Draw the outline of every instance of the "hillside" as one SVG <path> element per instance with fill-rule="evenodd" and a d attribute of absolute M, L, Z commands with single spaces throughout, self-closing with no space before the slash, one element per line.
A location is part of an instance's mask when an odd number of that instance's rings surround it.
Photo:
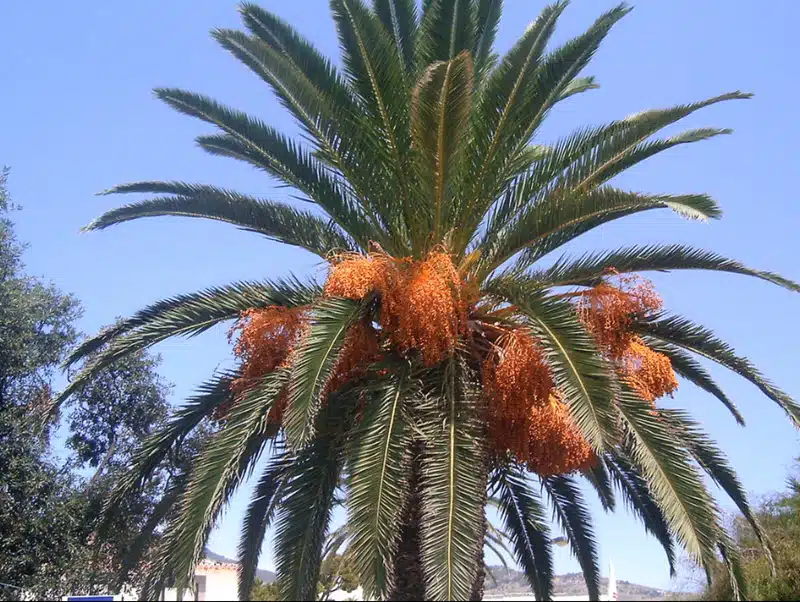
<path fill-rule="evenodd" d="M 490 568 L 496 582 L 487 576 L 485 592 L 487 597 L 513 594 L 530 593 L 530 587 L 522 572 L 511 569 L 507 570 L 501 566 Z M 617 579 L 618 600 L 634 600 L 651 601 L 664 600 L 669 592 Z M 554 582 L 555 595 L 585 595 L 587 591 L 582 574 L 576 573 L 556 576 Z M 608 586 L 608 580 L 604 577 L 601 581 L 601 593 L 606 594 Z"/>

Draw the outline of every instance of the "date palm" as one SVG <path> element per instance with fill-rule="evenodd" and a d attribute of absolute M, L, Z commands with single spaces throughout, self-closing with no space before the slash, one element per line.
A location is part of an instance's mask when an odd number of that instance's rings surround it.
<path fill-rule="evenodd" d="M 646 111 L 608 124 L 581 129 L 547 146 L 532 143 L 553 106 L 597 86 L 593 78 L 581 75 L 611 29 L 630 10 L 623 4 L 601 15 L 586 32 L 553 49 L 548 43 L 567 2 L 549 4 L 504 57 L 492 52 L 502 0 L 375 0 L 371 9 L 358 0 L 330 0 L 343 56 L 339 70 L 288 24 L 252 3 L 240 6 L 246 31 L 214 30 L 215 40 L 268 84 L 303 130 L 303 141 L 293 141 L 259 119 L 182 89 L 157 89 L 157 96 L 177 110 L 213 125 L 219 131 L 196 139 L 203 150 L 251 164 L 294 190 L 306 205 L 256 198 L 211 185 L 148 181 L 118 186 L 107 192 L 156 195 L 107 212 L 87 227 L 91 231 L 150 215 L 212 218 L 308 251 L 331 263 L 327 284 L 297 279 L 235 283 L 163 300 L 85 342 L 70 356 L 70 365 L 92 355 L 56 403 L 110 362 L 173 336 L 193 337 L 220 323 L 237 319 L 244 330 L 259 315 L 296 315 L 301 324 L 280 362 L 255 375 L 242 369 L 215 375 L 175 415 L 167 427 L 144 441 L 132 467 L 109 501 L 108 510 L 147 480 L 164 457 L 204 420 L 217 419 L 220 429 L 197 458 L 189 483 L 181 489 L 151 567 L 144 594 L 150 597 L 170 580 L 185 584 L 223 507 L 267 450 L 269 458 L 245 517 L 240 546 L 242 598 L 251 590 L 265 530 L 276 526 L 275 558 L 283 598 L 311 599 L 315 589 L 332 508 L 342 494 L 348 513 L 349 548 L 366 591 L 386 599 L 463 599 L 481 596 L 487 499 L 496 500 L 518 560 L 539 600 L 552 597 L 553 558 L 546 510 L 551 507 L 582 568 L 592 598 L 599 597 L 598 552 L 580 481 L 586 478 L 610 511 L 618 494 L 662 545 L 672 566 L 678 545 L 707 570 L 722 561 L 737 595 L 744 595 L 735 550 L 723 528 L 715 501 L 704 485 L 702 471 L 725 490 L 752 525 L 770 553 L 735 474 L 713 440 L 683 411 L 658 409 L 639 392 L 580 312 L 581 299 L 629 273 L 694 269 L 739 273 L 798 291 L 798 284 L 710 252 L 681 245 L 643 245 L 552 259 L 552 254 L 592 229 L 639 212 L 666 209 L 693 220 L 718 219 L 722 211 L 704 194 L 670 195 L 624 191 L 611 183 L 616 175 L 662 151 L 730 132 L 706 126 L 659 139 L 658 131 L 705 107 L 750 96 L 736 91 L 682 106 Z M 511 337 L 530 344 L 553 391 L 541 412 L 563 408 L 588 461 L 564 467 L 559 446 L 544 449 L 562 469 L 540 469 L 491 437 L 494 402 L 487 385 L 486 362 L 502 362 Z M 720 400 L 740 423 L 743 417 L 695 357 L 710 359 L 752 382 L 798 424 L 800 408 L 747 360 L 708 330 L 683 317 L 656 311 L 626 313 L 626 325 L 643 351 Z M 352 356 L 356 330 L 374 339 L 376 352 L 342 379 L 342 362 Z M 357 291 L 353 282 L 377 266 L 384 271 Z M 394 277 L 408 283 L 406 298 L 386 283 Z M 340 267 L 363 269 L 342 285 Z"/>

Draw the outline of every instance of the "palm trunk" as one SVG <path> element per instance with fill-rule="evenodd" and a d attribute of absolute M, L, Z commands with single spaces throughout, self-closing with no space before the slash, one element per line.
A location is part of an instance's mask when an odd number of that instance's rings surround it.
<path fill-rule="evenodd" d="M 410 494 L 406 507 L 403 512 L 400 541 L 394 561 L 392 587 L 388 599 L 394 601 L 425 600 L 425 585 L 420 546 L 421 540 L 420 532 L 422 513 L 422 503 L 420 487 L 421 464 L 419 447 L 415 445 L 413 451 L 412 468 L 409 485 Z"/>
<path fill-rule="evenodd" d="M 415 445 L 413 452 L 413 462 L 409 485 L 410 494 L 406 507 L 403 512 L 400 542 L 394 561 L 392 573 L 394 577 L 388 600 L 395 601 L 425 600 L 425 583 L 421 552 L 422 501 L 420 483 L 421 467 L 420 448 Z M 485 575 L 483 546 L 481 544 L 478 556 L 478 567 L 469 600 L 479 601 L 483 599 Z M 485 514 L 480 532 L 481 542 L 484 538 L 487 526 Z"/>

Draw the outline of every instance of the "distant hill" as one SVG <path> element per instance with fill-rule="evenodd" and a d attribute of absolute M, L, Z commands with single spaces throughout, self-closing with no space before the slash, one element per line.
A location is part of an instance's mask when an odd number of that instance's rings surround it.
<path fill-rule="evenodd" d="M 206 559 L 216 562 L 238 564 L 238 561 L 226 557 L 215 553 L 207 549 L 206 549 L 204 555 Z M 256 573 L 258 578 L 260 578 L 263 582 L 268 583 L 275 581 L 276 577 L 275 573 L 262 569 L 258 569 Z"/>
<path fill-rule="evenodd" d="M 530 587 L 523 573 L 515 570 L 498 566 L 490 568 L 495 580 L 494 582 L 487 574 L 485 589 L 486 597 L 504 595 L 531 593 Z M 654 601 L 663 600 L 671 593 L 665 591 L 617 579 L 618 599 L 622 601 L 629 600 Z M 583 575 L 578 573 L 571 573 L 554 577 L 554 591 L 556 595 L 586 595 L 587 591 Z M 605 594 L 608 589 L 608 582 L 607 578 L 601 578 L 601 593 Z"/>

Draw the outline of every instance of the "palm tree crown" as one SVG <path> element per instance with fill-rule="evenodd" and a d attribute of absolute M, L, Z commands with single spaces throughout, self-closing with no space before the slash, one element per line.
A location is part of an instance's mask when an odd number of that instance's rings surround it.
<path fill-rule="evenodd" d="M 292 188 L 307 205 L 276 202 L 208 185 L 149 181 L 117 186 L 107 193 L 150 193 L 152 197 L 109 211 L 87 227 L 92 231 L 146 216 L 176 215 L 220 220 L 316 254 L 330 265 L 325 284 L 293 278 L 271 282 L 241 282 L 160 301 L 81 344 L 68 364 L 91 357 L 55 403 L 114 360 L 174 336 L 193 336 L 230 319 L 239 368 L 215 375 L 178 411 L 166 428 L 147 439 L 108 504 L 108 511 L 149 478 L 160 461 L 198 424 L 209 419 L 219 425 L 178 496 L 150 565 L 144 596 L 151 596 L 172 579 L 184 586 L 224 505 L 268 448 L 270 456 L 245 517 L 240 544 L 242 597 L 250 592 L 266 528 L 276 526 L 276 564 L 283 598 L 312 599 L 333 507 L 340 498 L 347 509 L 347 547 L 367 592 L 380 597 L 401 597 L 414 563 L 426 599 L 463 599 L 480 596 L 487 499 L 498 505 L 515 554 L 539 600 L 552 597 L 553 560 L 546 511 L 549 502 L 584 572 L 591 597 L 599 597 L 598 549 L 578 477 L 589 480 L 606 509 L 613 510 L 617 493 L 663 546 L 672 567 L 677 543 L 707 570 L 720 560 L 728 567 L 735 593 L 743 595 L 736 551 L 721 525 L 720 512 L 703 482 L 702 470 L 730 496 L 763 540 L 740 483 L 719 448 L 685 412 L 657 407 L 657 398 L 675 392 L 677 375 L 717 397 L 741 424 L 743 417 L 695 357 L 708 358 L 748 379 L 798 423 L 800 408 L 747 360 L 703 327 L 663 310 L 659 297 L 638 272 L 701 269 L 747 274 L 795 291 L 799 286 L 775 274 L 751 269 L 719 254 L 675 244 L 637 246 L 552 259 L 550 254 L 597 226 L 639 212 L 666 208 L 695 221 L 720 218 L 720 207 L 705 194 L 671 195 L 625 191 L 610 183 L 616 175 L 662 151 L 730 132 L 708 126 L 657 139 L 656 132 L 711 104 L 750 97 L 740 91 L 579 130 L 547 146 L 532 143 L 552 107 L 597 85 L 581 74 L 610 30 L 630 9 L 623 4 L 601 15 L 586 32 L 554 49 L 548 43 L 567 1 L 549 4 L 504 57 L 492 52 L 502 0 L 383 0 L 331 0 L 344 66 L 339 70 L 288 24 L 252 3 L 240 7 L 246 31 L 214 30 L 215 40 L 266 82 L 303 129 L 303 142 L 294 141 L 258 119 L 183 89 L 156 89 L 156 96 L 178 110 L 215 126 L 218 132 L 196 139 L 203 150 L 249 163 Z"/>

